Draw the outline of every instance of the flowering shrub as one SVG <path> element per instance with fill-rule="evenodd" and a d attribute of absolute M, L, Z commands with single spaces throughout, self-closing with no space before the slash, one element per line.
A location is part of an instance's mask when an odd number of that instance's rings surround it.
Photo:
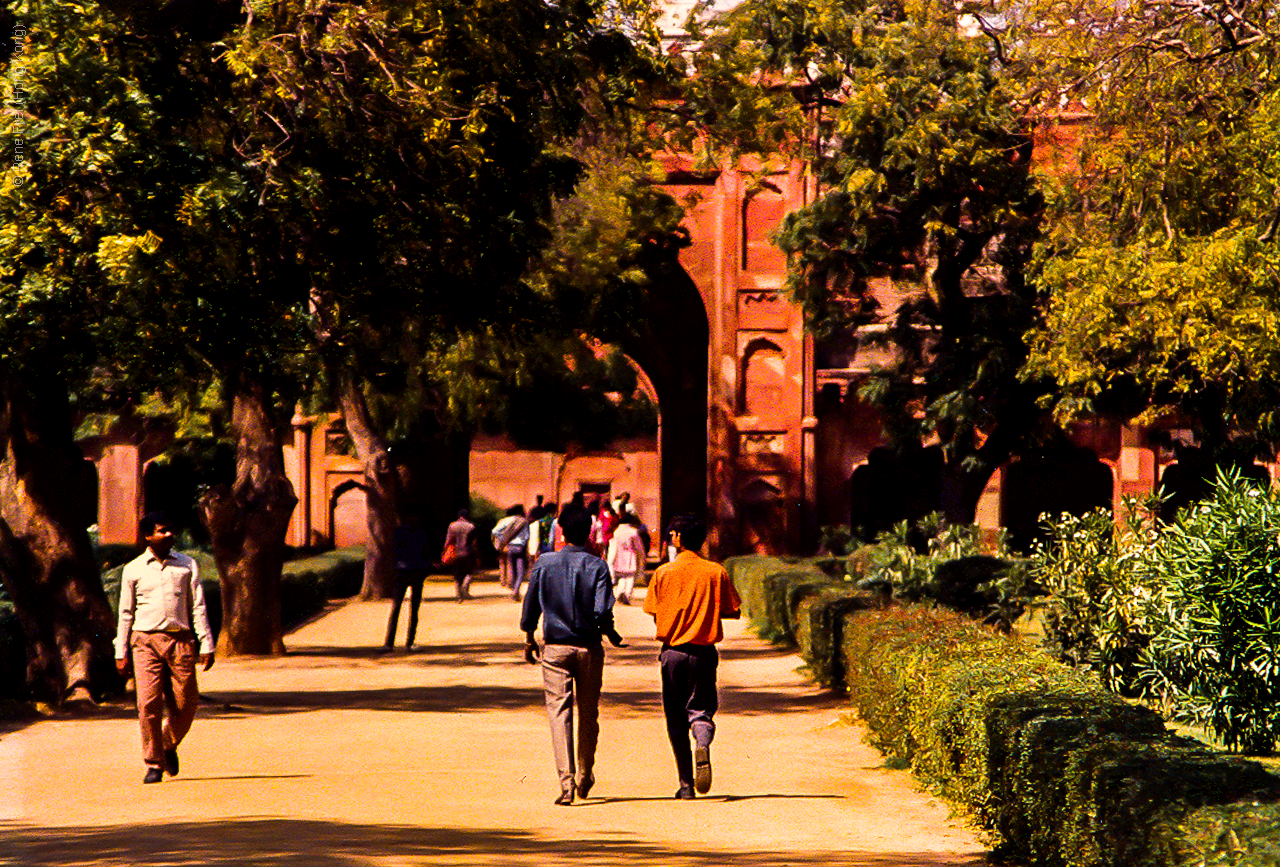
<path fill-rule="evenodd" d="M 1032 556 L 1032 575 L 1049 593 L 1043 605 L 1046 647 L 1065 662 L 1094 669 L 1109 689 L 1154 699 L 1169 717 L 1208 728 L 1228 749 L 1252 754 L 1271 753 L 1280 734 L 1280 497 L 1233 471 L 1222 471 L 1209 498 L 1179 513 L 1173 524 L 1157 527 L 1148 510 L 1129 505 L 1129 518 L 1118 531 L 1105 509 L 1077 517 L 1062 516 L 1046 525 L 1049 535 Z"/>
<path fill-rule="evenodd" d="M 1079 516 L 1064 514 L 1045 522 L 1046 537 L 1037 543 L 1031 561 L 1031 577 L 1049 595 L 1037 606 L 1042 610 L 1046 649 L 1065 663 L 1096 670 L 1106 688 L 1125 694 L 1140 693 L 1141 657 L 1150 640 L 1149 614 L 1152 607 L 1153 589 L 1160 582 L 1148 569 L 1149 554 L 1156 537 L 1150 509 L 1128 500 L 1124 524 L 1118 528 L 1110 512 L 1101 508 Z"/>
<path fill-rule="evenodd" d="M 1149 552 L 1149 569 L 1160 577 L 1162 586 L 1150 613 L 1151 638 L 1144 677 L 1175 717 L 1207 726 L 1231 749 L 1251 754 L 1272 753 L 1280 731 L 1280 496 L 1231 471 L 1220 472 L 1211 498 L 1183 511 Z"/>

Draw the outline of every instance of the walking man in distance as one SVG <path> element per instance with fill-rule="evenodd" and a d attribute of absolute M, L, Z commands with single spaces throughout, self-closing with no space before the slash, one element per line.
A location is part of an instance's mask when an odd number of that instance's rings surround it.
<path fill-rule="evenodd" d="M 199 700 L 195 668 L 197 657 L 206 672 L 214 663 L 214 647 L 196 562 L 191 557 L 172 551 L 173 535 L 166 518 L 152 512 L 141 519 L 139 528 L 148 548 L 123 569 L 115 650 L 117 668 L 123 675 L 128 669 L 131 650 L 146 772 L 143 783 L 160 783 L 166 770 L 172 777 L 179 773 L 178 746 L 191 727 Z"/>
<path fill-rule="evenodd" d="M 723 566 L 699 555 L 706 536 L 706 523 L 690 514 L 677 515 L 668 526 L 669 539 L 676 552 L 672 560 L 658 568 L 644 600 L 644 611 L 655 618 L 656 638 L 661 641 L 660 666 L 664 715 L 680 783 L 675 798 L 693 799 L 696 792 L 706 794 L 712 783 L 710 748 L 715 733 L 714 716 L 718 708 L 716 677 L 719 653 L 714 645 L 723 639 L 722 619 L 740 618 L 740 601 Z M 691 731 L 695 748 L 689 748 Z"/>

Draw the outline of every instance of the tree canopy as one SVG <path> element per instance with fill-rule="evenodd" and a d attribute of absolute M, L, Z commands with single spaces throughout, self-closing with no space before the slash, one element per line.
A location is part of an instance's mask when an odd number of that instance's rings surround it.
<path fill-rule="evenodd" d="M 1038 279 L 1050 298 L 1044 320 L 1035 337 L 1028 375 L 1053 377 L 1060 389 L 1054 404 L 1062 417 L 1098 411 L 1145 419 L 1180 418 L 1213 445 L 1243 431 L 1275 440 L 1280 382 L 1280 316 L 1275 289 L 1280 270 L 1277 138 L 1280 91 L 1276 86 L 1277 32 L 1273 16 L 1256 3 L 1216 0 L 1203 4 L 1152 3 L 1130 8 L 1083 2 L 1065 10 L 1036 7 L 1034 21 L 1015 28 L 1041 81 L 1042 105 L 1070 105 L 1090 118 L 1077 158 L 1048 184 L 1047 233 L 1037 253 Z"/>

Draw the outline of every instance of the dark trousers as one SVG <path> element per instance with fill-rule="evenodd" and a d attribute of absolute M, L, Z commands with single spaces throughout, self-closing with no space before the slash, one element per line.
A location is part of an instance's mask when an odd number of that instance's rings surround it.
<path fill-rule="evenodd" d="M 513 598 L 519 598 L 520 590 L 527 571 L 527 565 L 526 548 L 517 546 L 509 545 L 505 552 L 509 568 L 510 586 L 512 590 Z"/>
<path fill-rule="evenodd" d="M 674 754 L 679 780 L 692 785 L 694 775 L 692 750 L 690 740 L 691 730 L 698 746 L 710 746 L 715 730 L 713 717 L 718 708 L 716 681 L 718 652 L 714 645 L 685 644 L 676 646 L 664 646 L 659 656 L 664 713 L 668 735 Z"/>
<path fill-rule="evenodd" d="M 415 638 L 424 581 L 426 574 L 425 570 L 409 570 L 397 569 L 396 574 L 396 588 L 389 618 L 385 642 L 386 647 L 394 647 L 399 615 L 406 591 L 411 591 L 406 648 L 412 647 Z"/>
<path fill-rule="evenodd" d="M 455 584 L 457 597 L 460 601 L 469 598 L 469 588 L 472 579 L 471 572 L 474 566 L 474 562 L 471 556 L 460 556 L 450 566 Z"/>

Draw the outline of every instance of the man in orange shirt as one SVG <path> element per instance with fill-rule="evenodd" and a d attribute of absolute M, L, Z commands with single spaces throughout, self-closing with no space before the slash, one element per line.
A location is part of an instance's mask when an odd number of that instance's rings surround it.
<path fill-rule="evenodd" d="M 644 600 L 644 611 L 655 618 L 657 639 L 662 641 L 660 660 L 664 716 L 676 763 L 680 786 L 674 797 L 693 800 L 696 791 L 705 794 L 712 784 L 709 750 L 715 731 L 713 718 L 718 706 L 716 679 L 718 652 L 715 646 L 723 637 L 722 618 L 740 618 L 740 601 L 723 566 L 698 555 L 706 537 L 706 523 L 690 514 L 677 515 L 668 526 L 669 541 L 676 551 L 672 561 L 658 568 Z M 690 749 L 690 731 L 693 735 L 694 749 Z"/>

